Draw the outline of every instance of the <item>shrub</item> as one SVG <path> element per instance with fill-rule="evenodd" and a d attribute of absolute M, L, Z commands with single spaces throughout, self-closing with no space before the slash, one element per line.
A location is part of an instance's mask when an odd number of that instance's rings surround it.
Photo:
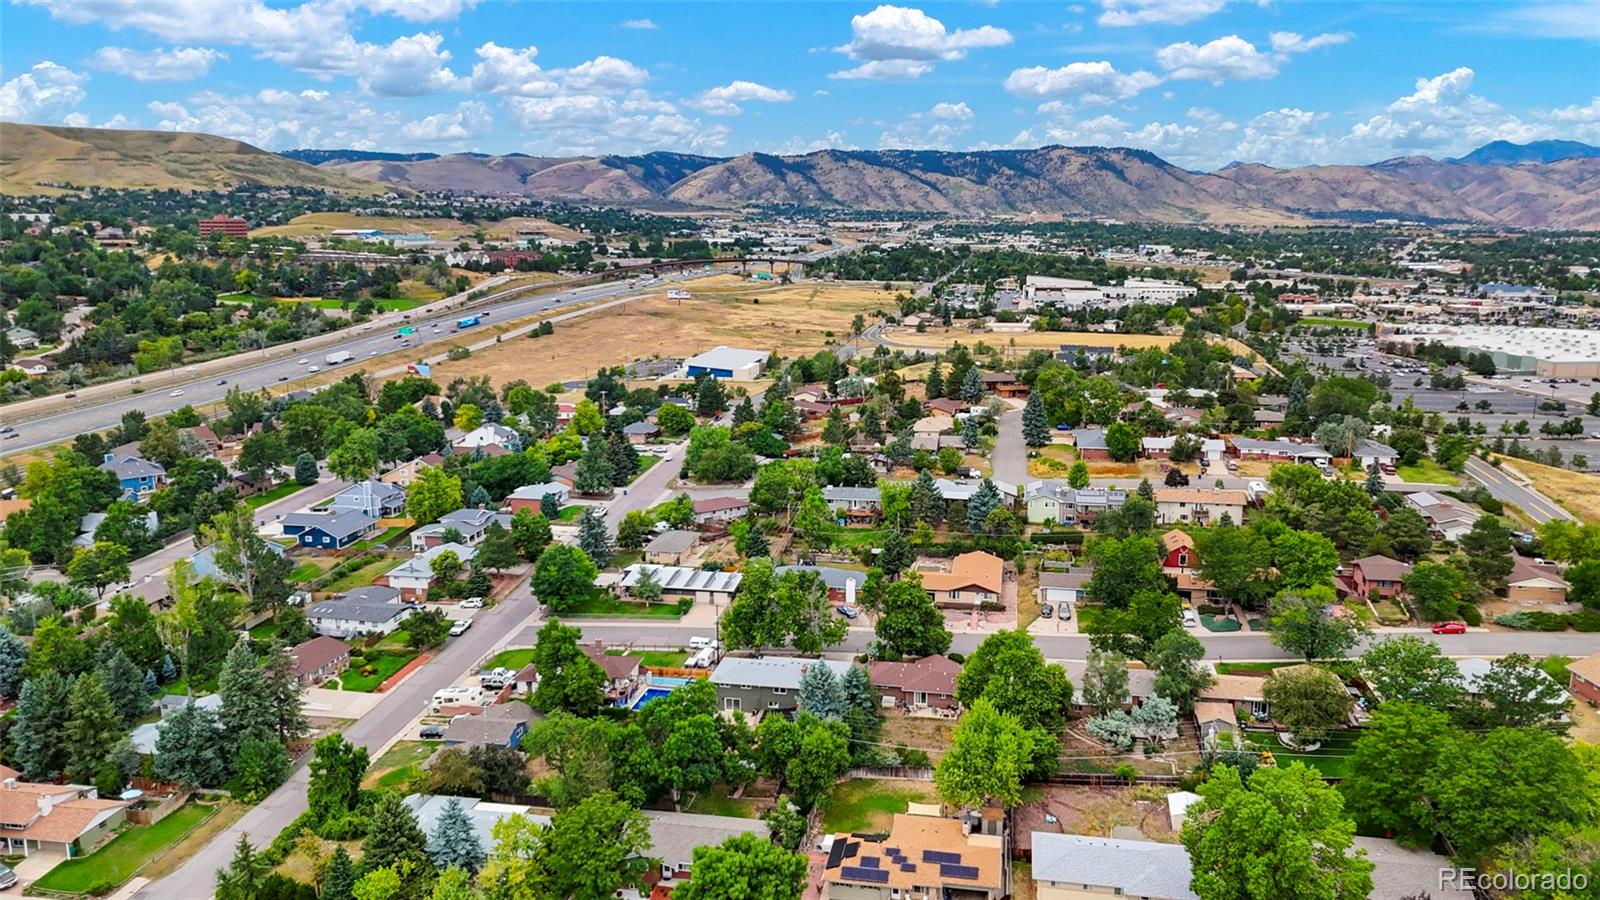
<path fill-rule="evenodd" d="M 1478 626 L 1482 624 L 1483 618 L 1482 614 L 1476 605 L 1469 602 L 1462 602 L 1458 610 L 1461 619 L 1469 626 Z"/>
<path fill-rule="evenodd" d="M 317 830 L 318 835 L 328 840 L 339 841 L 353 840 L 365 837 L 368 829 L 368 823 L 365 817 L 356 813 L 352 813 L 324 823 Z"/>

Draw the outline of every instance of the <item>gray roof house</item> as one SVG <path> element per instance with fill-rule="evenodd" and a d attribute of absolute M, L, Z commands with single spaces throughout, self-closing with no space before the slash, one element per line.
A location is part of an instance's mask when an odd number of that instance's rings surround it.
<path fill-rule="evenodd" d="M 648 543 L 644 549 L 645 560 L 652 564 L 676 566 L 681 564 L 685 556 L 692 550 L 699 540 L 699 532 L 687 530 L 670 530 L 660 534 Z"/>
<path fill-rule="evenodd" d="M 444 795 L 412 794 L 405 797 L 404 801 L 416 818 L 418 825 L 424 834 L 431 836 L 451 799 L 458 800 L 483 848 L 491 848 L 494 844 L 492 830 L 494 825 L 502 819 L 511 815 L 522 815 L 539 825 L 548 826 L 551 820 L 548 816 L 532 813 L 530 807 L 513 804 L 494 803 L 470 797 L 453 797 Z"/>
<path fill-rule="evenodd" d="M 534 712 L 521 700 L 512 700 L 505 703 L 495 704 L 484 708 L 481 714 L 463 714 L 452 718 L 446 729 L 443 741 L 446 746 L 471 747 L 481 745 L 516 748 L 534 718 Z"/>
<path fill-rule="evenodd" d="M 821 489 L 822 498 L 835 510 L 852 509 L 877 509 L 881 504 L 881 491 L 877 486 L 863 487 L 839 486 L 826 486 Z"/>
<path fill-rule="evenodd" d="M 404 512 L 407 493 L 403 487 L 374 479 L 370 479 L 350 486 L 333 497 L 329 507 L 334 510 L 361 510 L 375 519 L 398 515 Z"/>
<path fill-rule="evenodd" d="M 414 530 L 411 535 L 412 549 L 419 551 L 444 542 L 444 533 L 452 527 L 461 533 L 463 544 L 475 545 L 481 541 L 491 523 L 498 522 L 502 528 L 509 529 L 512 516 L 492 510 L 469 508 L 462 508 L 443 515 L 438 521 Z"/>
<path fill-rule="evenodd" d="M 687 878 L 690 872 L 693 851 L 699 847 L 720 846 L 725 840 L 740 834 L 753 834 L 765 841 L 771 834 L 764 820 L 663 811 L 646 810 L 651 847 L 647 853 L 661 863 L 661 884 L 671 888 L 677 879 Z"/>
<path fill-rule="evenodd" d="M 1200 900 L 1189 887 L 1192 875 L 1188 853 L 1182 845 L 1034 831 L 1032 835 L 1032 876 L 1037 886 L 1048 885 L 1068 889 L 1146 898 L 1150 900 Z"/>
<path fill-rule="evenodd" d="M 341 638 L 346 638 L 362 634 L 391 633 L 416 609 L 412 605 L 398 603 L 399 592 L 387 587 L 356 588 L 342 596 L 314 604 L 305 611 L 314 633 Z"/>
<path fill-rule="evenodd" d="M 641 573 L 649 572 L 662 587 L 663 597 L 689 597 L 714 603 L 725 603 L 731 600 L 742 580 L 742 572 L 713 571 L 674 565 L 660 565 L 635 563 L 626 567 L 618 584 L 625 590 L 630 590 L 637 584 Z"/>
<path fill-rule="evenodd" d="M 720 708 L 755 713 L 767 711 L 788 711 L 797 708 L 799 685 L 806 670 L 813 665 L 827 665 L 839 678 L 847 674 L 851 666 L 850 662 L 793 657 L 725 657 L 713 671 L 710 680 L 715 688 Z"/>

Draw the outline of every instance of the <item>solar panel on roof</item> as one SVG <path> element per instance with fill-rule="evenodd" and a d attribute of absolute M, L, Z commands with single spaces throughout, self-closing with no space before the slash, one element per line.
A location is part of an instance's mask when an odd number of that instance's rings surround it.
<path fill-rule="evenodd" d="M 976 867 L 956 864 L 941 864 L 940 869 L 941 877 L 959 878 L 969 880 L 976 880 L 979 876 L 979 871 Z"/>
<path fill-rule="evenodd" d="M 827 868 L 833 868 L 837 866 L 843 858 L 846 841 L 837 841 L 831 846 L 825 866 Z"/>
<path fill-rule="evenodd" d="M 872 883 L 887 884 L 889 877 L 888 870 L 859 867 L 844 867 L 841 871 L 841 876 L 846 879 Z"/>
<path fill-rule="evenodd" d="M 916 864 L 907 862 L 903 862 L 899 867 L 902 872 L 912 873 L 916 872 L 917 868 Z"/>
<path fill-rule="evenodd" d="M 861 858 L 859 862 L 862 867 L 875 869 L 879 867 L 879 861 L 877 857 L 871 856 L 866 856 Z"/>
<path fill-rule="evenodd" d="M 925 849 L 922 854 L 922 861 L 945 864 L 961 864 L 961 856 L 959 852 L 953 852 Z"/>

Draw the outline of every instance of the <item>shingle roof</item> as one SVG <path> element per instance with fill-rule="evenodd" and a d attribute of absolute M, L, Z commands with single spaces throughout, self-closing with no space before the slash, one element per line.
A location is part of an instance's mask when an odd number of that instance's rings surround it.
<path fill-rule="evenodd" d="M 411 612 L 411 607 L 397 604 L 350 598 L 346 597 L 330 600 L 315 604 L 307 610 L 307 617 L 313 619 L 326 618 L 378 624 L 388 622 L 396 617 Z"/>
<path fill-rule="evenodd" d="M 115 474 L 119 480 L 126 479 L 161 476 L 165 474 L 165 468 L 158 463 L 138 456 L 113 455 L 112 459 L 103 462 L 98 468 Z"/>
<path fill-rule="evenodd" d="M 833 670 L 836 676 L 843 677 L 849 671 L 850 663 L 831 660 L 790 657 L 725 657 L 713 671 L 710 680 L 714 685 L 745 686 L 764 688 L 797 688 L 806 669 L 811 665 L 822 664 Z"/>
<path fill-rule="evenodd" d="M 642 572 L 649 571 L 666 592 L 679 593 L 698 591 L 729 593 L 736 591 L 742 579 L 742 573 L 736 572 L 710 571 L 688 567 L 647 564 L 634 564 L 625 568 L 620 583 L 623 588 L 631 588 L 636 585 Z"/>
<path fill-rule="evenodd" d="M 294 646 L 290 651 L 297 674 L 306 674 L 318 671 L 334 660 L 350 656 L 350 647 L 343 642 L 328 636 L 318 636 Z"/>
<path fill-rule="evenodd" d="M 894 662 L 878 660 L 869 663 L 868 670 L 870 680 L 875 686 L 895 688 L 906 691 L 954 694 L 956 679 L 962 669 L 961 665 L 942 655 L 934 655 L 915 660 Z"/>
<path fill-rule="evenodd" d="M 1080 449 L 1107 450 L 1108 446 L 1106 442 L 1105 431 L 1100 429 L 1081 429 L 1073 433 L 1076 447 Z"/>
<path fill-rule="evenodd" d="M 1352 568 L 1360 568 L 1364 577 L 1371 580 L 1386 581 L 1402 581 L 1411 569 L 1411 565 L 1382 555 L 1373 555 L 1356 560 L 1351 563 Z"/>
<path fill-rule="evenodd" d="M 505 746 L 518 725 L 531 722 L 533 718 L 532 710 L 521 701 L 513 700 L 506 703 L 492 705 L 485 708 L 481 714 L 464 714 L 452 718 L 446 729 L 445 741 L 470 745 L 487 744 Z"/>
<path fill-rule="evenodd" d="M 1038 584 L 1041 588 L 1053 588 L 1084 589 L 1093 576 L 1093 569 L 1076 569 L 1063 572 L 1047 571 L 1039 573 Z"/>
<path fill-rule="evenodd" d="M 852 581 L 859 587 L 864 585 L 866 576 L 865 572 L 855 570 L 823 566 L 787 565 L 778 567 L 774 570 L 780 574 L 788 572 L 815 572 L 829 589 L 842 591 L 846 589 L 848 583 Z"/>
<path fill-rule="evenodd" d="M 749 499 L 736 497 L 713 497 L 696 501 L 694 505 L 694 513 L 699 514 L 706 514 L 720 511 L 749 508 Z"/>
<path fill-rule="evenodd" d="M 669 530 L 655 537 L 645 548 L 647 553 L 681 554 L 694 547 L 698 540 L 699 536 L 697 532 L 685 530 Z"/>
<path fill-rule="evenodd" d="M 1032 832 L 1032 874 L 1035 879 L 1074 885 L 1092 885 L 1120 888 L 1123 895 L 1168 898 L 1175 900 L 1198 900 L 1198 895 L 1189 889 L 1192 872 L 1188 853 L 1182 845 L 1054 833 Z"/>
<path fill-rule="evenodd" d="M 292 526 L 308 529 L 318 529 L 335 538 L 341 538 L 358 533 L 372 525 L 376 520 L 362 509 L 347 509 L 334 512 L 297 512 L 286 514 L 281 521 L 285 528 Z"/>
<path fill-rule="evenodd" d="M 877 486 L 865 487 L 835 486 L 827 486 L 822 489 L 823 499 L 827 501 L 856 502 L 870 502 L 875 503 L 881 501 L 881 491 Z"/>
<path fill-rule="evenodd" d="M 761 820 L 697 814 L 646 810 L 651 844 L 649 855 L 662 860 L 668 866 L 692 862 L 694 848 L 720 845 L 727 839 L 736 835 L 747 833 L 766 839 L 770 832 L 766 823 Z"/>

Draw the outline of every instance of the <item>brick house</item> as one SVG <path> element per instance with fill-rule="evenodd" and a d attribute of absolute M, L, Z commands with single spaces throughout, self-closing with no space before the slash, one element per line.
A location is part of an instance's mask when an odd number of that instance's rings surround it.
<path fill-rule="evenodd" d="M 1600 706 L 1600 652 L 1572 661 L 1567 666 L 1569 677 L 1569 691 L 1592 706 Z"/>
<path fill-rule="evenodd" d="M 1000 558 L 981 551 L 975 551 L 956 556 L 944 571 L 921 571 L 922 585 L 937 606 L 976 607 L 985 602 L 999 602 L 1002 589 L 1004 563 Z"/>
<path fill-rule="evenodd" d="M 1383 599 L 1391 599 L 1403 590 L 1403 580 L 1411 569 L 1411 565 L 1380 555 L 1373 555 L 1351 562 L 1347 581 L 1350 593 L 1360 597 L 1368 597 L 1374 590 Z"/>
<path fill-rule="evenodd" d="M 291 648 L 290 655 L 293 660 L 295 675 L 302 685 L 318 684 L 345 671 L 348 667 L 351 655 L 349 645 L 335 638 L 326 635 L 314 637 Z"/>
<path fill-rule="evenodd" d="M 955 698 L 956 680 L 963 666 L 942 655 L 934 655 L 915 660 L 893 662 L 880 660 L 871 662 L 868 667 L 869 678 L 873 686 L 882 696 L 892 698 L 897 706 L 908 709 L 930 708 L 941 709 L 956 709 L 958 704 Z"/>

